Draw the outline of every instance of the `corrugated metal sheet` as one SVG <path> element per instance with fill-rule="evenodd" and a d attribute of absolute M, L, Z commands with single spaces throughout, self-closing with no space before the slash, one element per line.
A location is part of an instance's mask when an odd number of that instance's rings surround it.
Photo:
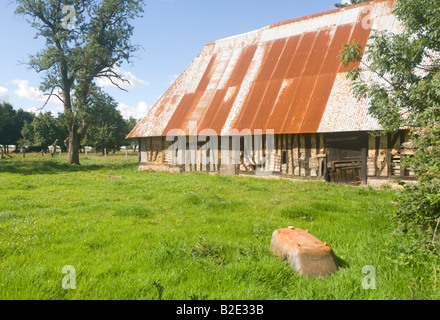
<path fill-rule="evenodd" d="M 353 41 L 365 46 L 370 36 L 370 27 L 377 29 L 399 30 L 400 26 L 391 12 L 392 2 L 385 0 L 378 0 L 358 5 L 274 24 L 259 30 L 209 43 L 192 63 L 131 133 L 128 138 L 155 136 L 166 136 L 171 129 L 183 130 L 187 135 L 199 134 L 203 129 L 211 129 L 222 135 L 228 135 L 234 130 L 273 130 L 278 134 L 284 134 L 373 130 L 380 129 L 376 121 L 367 114 L 367 101 L 357 102 L 350 94 L 350 82 L 345 78 L 346 70 L 339 61 L 338 57 L 343 45 Z M 368 60 L 368 53 L 363 57 Z M 190 124 L 197 123 L 197 128 Z"/>

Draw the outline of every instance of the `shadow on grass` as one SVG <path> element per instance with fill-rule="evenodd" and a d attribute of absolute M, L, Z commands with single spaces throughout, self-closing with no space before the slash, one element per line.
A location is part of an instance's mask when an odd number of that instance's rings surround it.
<path fill-rule="evenodd" d="M 348 262 L 337 256 L 335 256 L 336 258 L 337 264 L 339 269 L 345 269 L 349 267 L 349 266 Z"/>
<path fill-rule="evenodd" d="M 118 169 L 135 168 L 137 165 L 129 162 L 117 162 L 84 164 L 72 166 L 64 163 L 53 161 L 21 161 L 19 162 L 12 162 L 0 163 L 0 173 L 10 173 L 26 175 L 43 174 L 49 174 L 70 173 L 78 172 L 97 171 L 105 169 Z"/>

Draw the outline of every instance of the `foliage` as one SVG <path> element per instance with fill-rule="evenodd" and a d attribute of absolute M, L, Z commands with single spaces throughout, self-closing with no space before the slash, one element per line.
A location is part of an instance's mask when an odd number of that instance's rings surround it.
<path fill-rule="evenodd" d="M 12 144 L 12 136 L 11 132 L 15 124 L 15 117 L 16 113 L 12 106 L 10 104 L 6 103 L 2 103 L 1 105 L 0 103 L 0 144 L 4 145 L 8 145 Z"/>
<path fill-rule="evenodd" d="M 0 137 L 3 137 L 4 132 L 3 131 L 9 120 L 9 109 L 13 107 L 6 103 L 0 103 L 0 133 L 1 133 Z"/>
<path fill-rule="evenodd" d="M 432 234 L 436 229 L 437 225 L 440 220 L 440 109 L 438 106 L 429 109 L 421 114 L 417 120 L 417 127 L 413 129 L 413 140 L 417 148 L 414 157 L 408 159 L 406 165 L 414 169 L 418 176 L 418 184 L 407 184 L 399 202 L 400 206 L 398 214 L 398 219 L 405 224 L 409 224 L 419 226 L 427 230 Z"/>
<path fill-rule="evenodd" d="M 411 128 L 411 138 L 416 154 L 404 164 L 418 176 L 418 185 L 408 184 L 399 199 L 399 209 L 398 218 L 405 225 L 416 225 L 432 232 L 440 216 L 440 77 L 440 19 L 440 0 L 398 0 L 393 12 L 405 28 L 402 33 L 396 34 L 386 31 L 376 31 L 373 35 L 371 43 L 367 45 L 368 59 L 362 60 L 362 47 L 354 43 L 346 45 L 340 57 L 346 66 L 353 62 L 361 62 L 360 66 L 350 70 L 348 76 L 353 82 L 353 90 L 358 99 L 367 99 L 370 103 L 369 113 L 378 119 L 385 130 L 394 131 L 400 128 Z M 365 70 L 375 74 L 376 79 L 368 80 Z"/>
<path fill-rule="evenodd" d="M 41 84 L 41 90 L 48 93 L 49 97 L 55 97 L 62 101 L 64 106 L 64 113 L 69 134 L 69 164 L 79 164 L 79 146 L 87 131 L 89 125 L 86 119 L 90 109 L 90 94 L 97 78 L 107 78 L 116 84 L 116 80 L 126 81 L 116 70 L 124 62 L 130 62 L 138 48 L 130 42 L 134 28 L 131 22 L 143 12 L 144 0 L 72 0 L 68 1 L 54 0 L 15 0 L 17 4 L 16 14 L 28 16 L 30 25 L 37 31 L 36 37 L 43 37 L 46 41 L 46 47 L 31 57 L 28 63 L 37 73 L 44 73 L 44 78 Z M 66 5 L 71 5 L 74 9 L 75 28 L 67 28 L 66 23 Z"/>
<path fill-rule="evenodd" d="M 131 116 L 130 118 L 125 120 L 128 129 L 128 133 L 130 133 L 136 126 L 140 121 L 141 120 L 136 119 Z M 138 139 L 131 139 L 130 141 L 126 141 L 129 143 L 126 145 L 132 148 L 137 148 L 138 146 Z"/>
<path fill-rule="evenodd" d="M 8 103 L 0 103 L 0 144 L 5 146 L 10 145 L 18 145 L 20 140 L 22 137 L 21 131 L 26 122 L 31 122 L 35 116 L 31 113 L 23 110 L 22 109 L 16 110 Z"/>
<path fill-rule="evenodd" d="M 34 120 L 30 123 L 25 122 L 22 131 L 23 138 L 20 143 L 29 146 L 38 148 L 41 150 L 47 151 L 49 147 L 58 139 L 58 145 L 62 145 L 68 134 L 66 128 L 63 124 L 62 121 L 52 116 L 52 112 L 47 112 L 45 113 L 41 113 L 33 119 Z"/>
<path fill-rule="evenodd" d="M 349 2 L 345 2 L 337 3 L 336 2 L 335 7 L 339 8 L 343 8 L 344 7 L 353 5 L 365 2 L 368 2 L 372 0 L 350 0 Z"/>
<path fill-rule="evenodd" d="M 114 99 L 100 90 L 96 90 L 91 99 L 91 109 L 89 123 L 89 128 L 85 136 L 84 143 L 102 150 L 103 148 L 116 150 L 121 146 L 127 143 L 125 139 L 129 132 L 126 122 L 117 108 L 118 105 Z"/>

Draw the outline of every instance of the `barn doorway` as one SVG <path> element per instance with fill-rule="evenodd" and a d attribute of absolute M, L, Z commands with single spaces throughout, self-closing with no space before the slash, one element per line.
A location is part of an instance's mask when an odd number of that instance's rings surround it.
<path fill-rule="evenodd" d="M 366 170 L 368 139 L 368 135 L 361 133 L 343 133 L 341 134 L 332 134 L 326 135 L 324 139 L 325 151 L 327 158 L 327 179 L 329 182 L 346 184 L 353 184 L 357 185 L 367 182 L 367 174 Z"/>

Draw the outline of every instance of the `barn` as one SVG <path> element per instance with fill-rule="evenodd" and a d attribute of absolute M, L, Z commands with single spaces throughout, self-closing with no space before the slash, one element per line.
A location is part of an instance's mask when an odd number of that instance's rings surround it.
<path fill-rule="evenodd" d="M 193 61 L 130 134 L 128 138 L 139 139 L 139 170 L 198 171 L 230 175 L 243 174 L 279 175 L 302 179 L 314 179 L 357 184 L 379 179 L 412 179 L 414 175 L 401 165 L 402 158 L 412 155 L 412 150 L 404 147 L 408 142 L 408 132 L 404 130 L 391 134 L 385 134 L 379 124 L 368 112 L 368 101 L 359 101 L 352 96 L 350 80 L 346 79 L 347 69 L 340 62 L 338 56 L 344 44 L 355 41 L 365 47 L 374 30 L 402 31 L 402 27 L 392 13 L 393 0 L 376 0 L 360 4 L 273 24 L 258 30 L 208 43 Z M 368 52 L 365 52 L 360 67 L 368 63 Z M 364 74 L 372 79 L 376 76 L 365 68 Z"/>

